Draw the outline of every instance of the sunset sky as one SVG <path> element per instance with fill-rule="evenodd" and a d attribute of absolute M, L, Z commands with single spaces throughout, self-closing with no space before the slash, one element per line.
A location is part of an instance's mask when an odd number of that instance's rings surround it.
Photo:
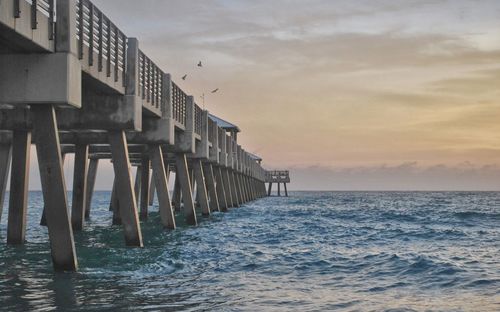
<path fill-rule="evenodd" d="M 194 95 L 201 107 L 201 94 L 220 87 L 220 93 L 206 96 L 206 109 L 236 124 L 243 130 L 238 140 L 249 151 L 262 155 L 267 168 L 292 169 L 293 189 L 500 189 L 500 1 L 496 0 L 398 0 L 334 1 L 326 0 L 264 1 L 260 0 L 232 1 L 94 0 L 96 4 L 129 36 L 139 38 L 141 49 L 174 78 L 186 92 Z M 205 64 L 201 70 L 195 66 L 199 59 Z M 186 82 L 179 78 L 188 73 Z"/>

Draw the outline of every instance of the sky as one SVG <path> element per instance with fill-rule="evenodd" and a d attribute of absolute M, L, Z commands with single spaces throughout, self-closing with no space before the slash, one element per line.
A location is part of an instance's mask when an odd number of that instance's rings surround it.
<path fill-rule="evenodd" d="M 265 166 L 270 169 L 290 169 L 292 178 L 291 190 L 500 190 L 500 0 L 275 0 L 271 1 L 255 0 L 93 0 L 95 4 L 130 37 L 138 37 L 142 49 L 188 93 L 194 95 L 199 105 L 204 105 L 200 96 L 205 93 L 205 107 L 215 114 L 236 124 L 243 130 L 238 140 L 246 149 L 263 157 Z M 109 165 L 103 165 L 103 175 L 113 175 Z M 216 88 L 221 89 L 216 95 L 209 92 Z M 96 187 L 106 188 L 107 180 Z M 200 59 L 205 67 L 195 67 Z M 179 78 L 187 74 L 185 82 Z"/>

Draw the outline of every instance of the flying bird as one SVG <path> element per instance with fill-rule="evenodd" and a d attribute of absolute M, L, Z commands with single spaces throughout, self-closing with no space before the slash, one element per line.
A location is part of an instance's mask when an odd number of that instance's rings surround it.
<path fill-rule="evenodd" d="M 199 63 L 196 65 L 199 67 L 203 67 L 202 63 L 200 60 Z"/>
<path fill-rule="evenodd" d="M 185 74 L 182 78 L 182 80 L 186 80 L 187 76 L 187 74 Z"/>
<path fill-rule="evenodd" d="M 219 88 L 216 89 L 212 91 L 211 92 L 211 93 L 215 93 L 219 91 Z"/>

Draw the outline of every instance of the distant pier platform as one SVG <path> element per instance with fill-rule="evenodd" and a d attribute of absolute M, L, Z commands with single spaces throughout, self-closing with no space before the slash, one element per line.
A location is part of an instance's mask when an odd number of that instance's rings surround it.
<path fill-rule="evenodd" d="M 271 196 L 272 188 L 273 184 L 277 184 L 277 195 L 281 197 L 281 184 L 283 184 L 285 193 L 285 196 L 288 197 L 288 195 L 287 184 L 290 183 L 290 176 L 289 171 L 287 171 L 283 170 L 283 171 L 276 170 L 274 171 L 266 171 L 265 178 L 265 182 L 268 183 L 268 196 Z"/>

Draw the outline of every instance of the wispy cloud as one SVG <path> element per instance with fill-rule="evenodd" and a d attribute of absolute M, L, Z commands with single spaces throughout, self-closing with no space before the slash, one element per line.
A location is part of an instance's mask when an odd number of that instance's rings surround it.
<path fill-rule="evenodd" d="M 198 98 L 206 90 L 220 88 L 222 92 L 207 98 L 207 108 L 238 124 L 243 130 L 240 141 L 251 151 L 258 151 L 271 167 L 308 166 L 318 164 L 327 168 L 387 165 L 396 166 L 409 160 L 416 160 L 422 167 L 440 163 L 449 166 L 469 160 L 479 166 L 500 163 L 500 123 L 499 85 L 500 81 L 500 2 L 493 0 L 418 0 L 342 1 L 315 0 L 245 1 L 211 0 L 203 1 L 161 0 L 94 0 L 127 34 L 140 38 L 141 48 L 177 80 L 188 72 L 190 79 L 179 82 L 184 89 Z M 201 72 L 194 65 L 201 58 L 205 65 Z M 297 178 L 306 186 L 307 177 Z"/>

